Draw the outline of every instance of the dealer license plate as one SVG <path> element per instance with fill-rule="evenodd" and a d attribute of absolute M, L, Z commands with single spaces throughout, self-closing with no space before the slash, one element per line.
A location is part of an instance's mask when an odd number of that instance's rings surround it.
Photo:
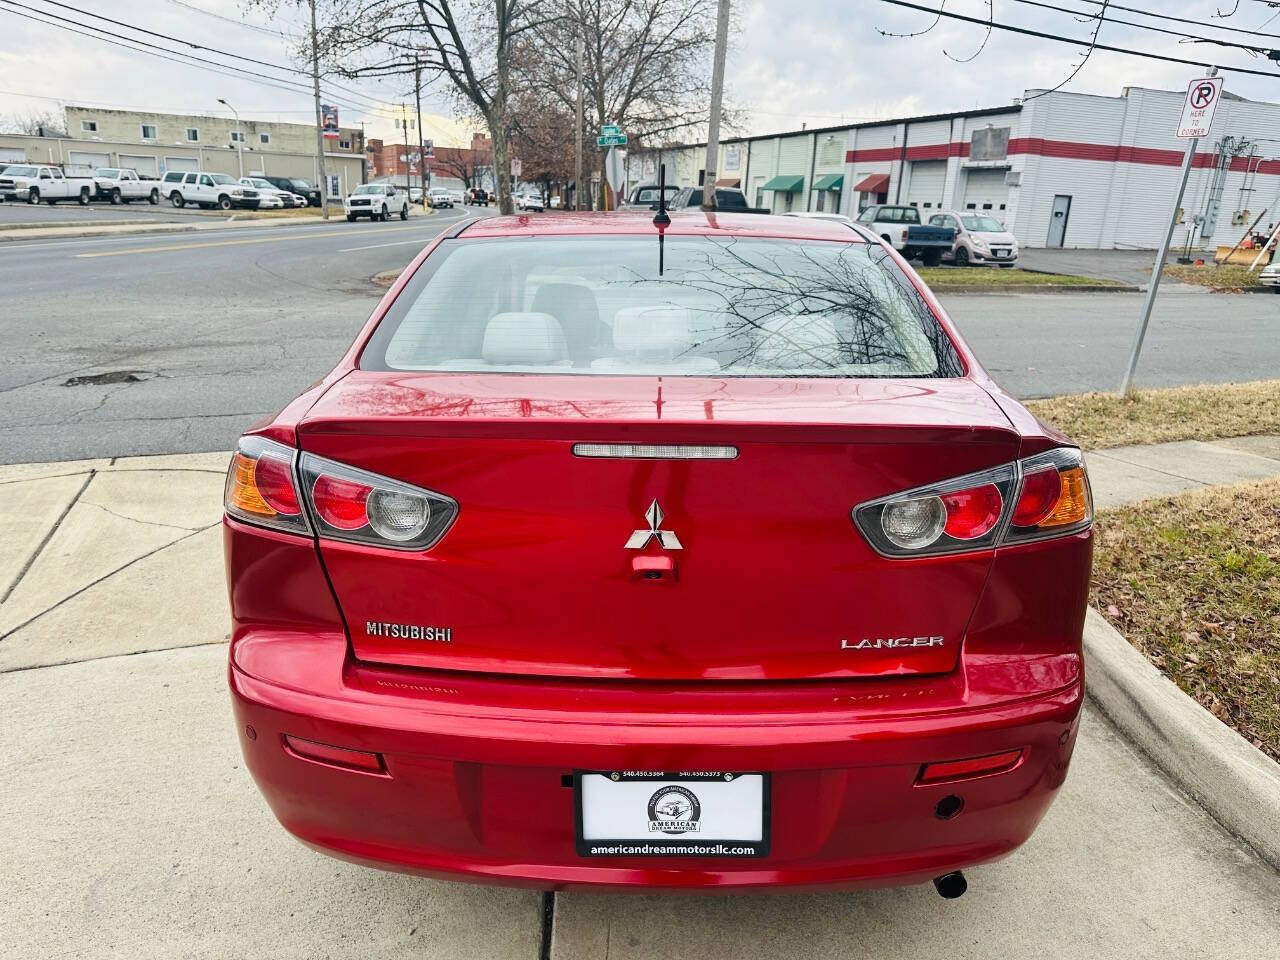
<path fill-rule="evenodd" d="M 769 775 L 765 773 L 709 772 L 581 771 L 575 773 L 576 841 L 578 855 L 638 857 L 692 856 L 757 858 L 768 855 L 770 822 Z"/>

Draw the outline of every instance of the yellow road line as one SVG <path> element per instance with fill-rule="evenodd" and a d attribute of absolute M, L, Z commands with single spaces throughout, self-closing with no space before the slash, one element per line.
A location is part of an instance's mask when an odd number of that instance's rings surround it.
<path fill-rule="evenodd" d="M 288 234 L 265 237 L 255 237 L 224 240 L 217 240 L 132 248 L 77 254 L 75 258 L 93 258 L 166 252 L 205 248 L 266 243 L 297 239 L 311 239 L 335 237 L 360 234 L 369 235 L 369 230 L 365 228 L 352 230 L 310 231 L 305 235 Z M 378 231 L 383 233 L 388 232 L 398 232 L 410 229 L 422 229 L 422 225 L 406 225 Z"/>

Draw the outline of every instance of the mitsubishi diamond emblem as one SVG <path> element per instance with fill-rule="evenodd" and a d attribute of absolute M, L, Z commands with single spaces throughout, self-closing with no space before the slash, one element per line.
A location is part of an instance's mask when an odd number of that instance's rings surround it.
<path fill-rule="evenodd" d="M 682 550 L 682 545 L 674 531 L 659 529 L 666 516 L 656 499 L 649 506 L 645 513 L 645 519 L 648 524 L 648 528 L 635 530 L 630 536 L 625 545 L 626 549 L 640 550 L 645 548 L 651 540 L 657 540 L 661 547 L 668 550 Z"/>

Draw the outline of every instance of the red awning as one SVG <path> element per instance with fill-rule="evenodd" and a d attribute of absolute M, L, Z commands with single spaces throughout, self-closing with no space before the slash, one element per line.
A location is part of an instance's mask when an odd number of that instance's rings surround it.
<path fill-rule="evenodd" d="M 741 183 L 740 178 L 724 178 L 716 180 L 715 185 L 719 187 L 739 188 Z"/>
<path fill-rule="evenodd" d="M 882 193 L 888 193 L 889 179 L 889 174 L 874 174 L 866 177 L 855 186 L 854 191 L 858 192 L 873 193 L 877 194 Z"/>

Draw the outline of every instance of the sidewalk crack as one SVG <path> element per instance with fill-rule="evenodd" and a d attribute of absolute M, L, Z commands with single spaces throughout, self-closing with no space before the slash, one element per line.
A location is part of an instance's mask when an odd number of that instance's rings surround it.
<path fill-rule="evenodd" d="M 0 604 L 6 602 L 24 578 L 59 528 L 71 510 L 80 499 L 98 472 L 92 468 L 88 473 L 83 483 L 42 539 L 32 554 L 23 565 L 15 578 L 0 597 Z"/>
<path fill-rule="evenodd" d="M 101 576 L 80 588 L 4 633 L 0 635 L 0 641 L 4 641 L 34 622 L 90 589 L 137 563 L 201 533 L 218 526 L 222 521 L 218 521 L 192 531 L 133 559 Z"/>

